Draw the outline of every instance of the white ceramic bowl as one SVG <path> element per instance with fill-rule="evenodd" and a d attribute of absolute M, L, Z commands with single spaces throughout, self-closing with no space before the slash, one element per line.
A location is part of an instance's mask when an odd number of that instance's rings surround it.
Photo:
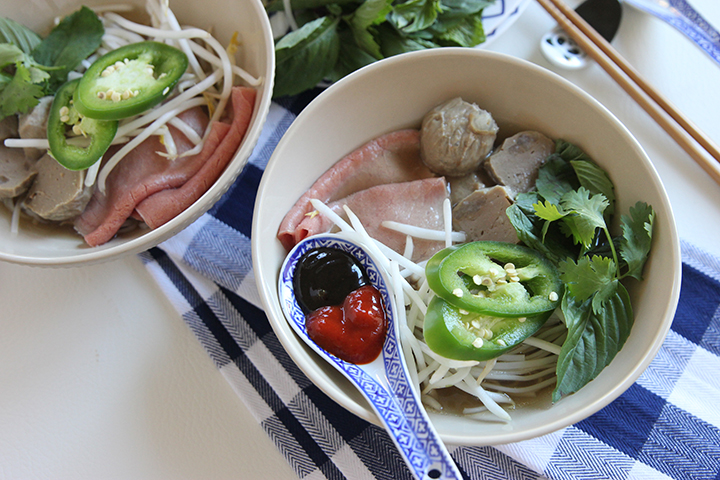
<path fill-rule="evenodd" d="M 298 198 L 327 168 L 353 149 L 380 134 L 406 127 L 418 127 L 424 114 L 434 106 L 458 95 L 491 112 L 500 126 L 500 135 L 509 135 L 522 128 L 539 130 L 552 138 L 561 137 L 581 147 L 609 173 L 617 188 L 617 211 L 625 213 L 638 199 L 650 203 L 657 212 L 653 249 L 642 284 L 629 282 L 636 316 L 635 324 L 627 343 L 608 368 L 583 389 L 552 406 L 548 397 L 512 411 L 512 422 L 481 423 L 456 416 L 431 414 L 431 419 L 444 440 L 452 444 L 489 445 L 514 442 L 546 434 L 584 419 L 614 400 L 636 380 L 654 358 L 671 324 L 679 295 L 681 267 L 678 239 L 669 200 L 655 169 L 639 144 L 619 121 L 594 99 L 557 75 L 525 61 L 490 52 L 468 49 L 436 49 L 398 56 L 362 69 L 327 89 L 300 114 L 280 142 L 268 164 L 258 192 L 252 231 L 253 260 L 259 291 L 271 323 L 286 350 L 307 376 L 334 400 L 361 417 L 377 423 L 374 414 L 350 384 L 314 354 L 294 334 L 284 317 L 277 297 L 278 271 L 286 253 L 275 235 L 282 218 Z"/>
<path fill-rule="evenodd" d="M 236 30 L 239 34 L 240 45 L 237 57 L 238 64 L 254 76 L 265 79 L 257 95 L 253 116 L 245 137 L 234 157 L 214 185 L 190 207 L 169 222 L 154 230 L 139 230 L 119 236 L 99 247 L 88 247 L 80 236 L 69 227 L 65 229 L 36 226 L 24 221 L 18 235 L 12 235 L 10 229 L 11 215 L 7 209 L 0 206 L 0 259 L 15 263 L 42 266 L 67 266 L 93 263 L 115 259 L 123 255 L 137 253 L 148 249 L 171 237 L 189 225 L 210 208 L 228 189 L 242 170 L 258 139 L 270 106 L 275 67 L 274 46 L 269 21 L 260 0 L 170 0 L 170 6 L 181 24 L 210 29 L 221 44 L 227 45 Z M 2 15 L 15 20 L 36 31 L 46 33 L 54 17 L 71 13 L 83 5 L 118 4 L 113 0 L 37 0 L 30 4 L 9 0 L 0 0 Z M 136 4 L 138 12 L 145 13 L 144 0 L 129 0 L 123 3 Z"/>

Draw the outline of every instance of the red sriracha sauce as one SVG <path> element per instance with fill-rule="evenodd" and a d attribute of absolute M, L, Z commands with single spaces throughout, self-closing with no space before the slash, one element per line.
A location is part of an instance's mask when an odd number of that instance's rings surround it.
<path fill-rule="evenodd" d="M 294 283 L 296 296 L 301 306 L 313 305 L 313 310 L 306 308 L 306 330 L 310 338 L 319 346 L 331 354 L 345 361 L 356 364 L 366 364 L 376 359 L 382 350 L 386 336 L 387 322 L 381 296 L 378 290 L 370 284 L 364 271 L 358 272 L 362 267 L 358 261 L 348 253 L 341 250 L 324 248 L 319 256 L 317 249 L 307 252 L 299 261 L 294 276 Z M 333 266 L 329 270 L 327 261 Z"/>
<path fill-rule="evenodd" d="M 386 334 L 386 320 L 381 298 L 377 289 L 369 284 L 350 293 L 345 299 L 341 306 L 325 306 L 314 311 L 306 317 L 306 329 L 309 337 L 325 350 L 341 359 L 354 364 L 364 364 L 369 363 L 376 359 L 382 350 Z"/>

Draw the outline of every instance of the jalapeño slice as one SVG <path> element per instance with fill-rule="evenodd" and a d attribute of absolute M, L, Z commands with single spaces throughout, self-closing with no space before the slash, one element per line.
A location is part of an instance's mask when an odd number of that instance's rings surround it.
<path fill-rule="evenodd" d="M 105 120 L 117 120 L 139 114 L 163 101 L 170 93 L 187 68 L 188 64 L 187 56 L 181 51 L 171 46 L 158 42 L 149 41 L 131 44 L 108 53 L 93 63 L 83 75 L 74 97 L 78 111 L 88 117 Z"/>
<path fill-rule="evenodd" d="M 552 263 L 539 253 L 529 248 L 515 244 L 491 241 L 479 241 L 439 251 L 426 264 L 426 275 L 430 288 L 440 297 L 459 308 L 484 315 L 502 317 L 527 317 L 554 310 L 558 305 L 564 289 L 558 273 Z"/>
<path fill-rule="evenodd" d="M 456 307 L 436 295 L 429 303 L 423 326 L 424 339 L 430 349 L 443 357 L 458 360 L 466 360 L 483 361 L 498 357 L 537 332 L 551 315 L 551 311 L 528 317 L 499 317 L 487 316 L 463 310 Z"/>
<path fill-rule="evenodd" d="M 71 170 L 84 170 L 98 161 L 108 149 L 117 132 L 118 122 L 114 120 L 110 121 L 98 120 L 82 116 L 76 109 L 72 100 L 79 83 L 79 78 L 66 83 L 57 91 L 48 116 L 47 135 L 51 155 L 64 167 Z"/>

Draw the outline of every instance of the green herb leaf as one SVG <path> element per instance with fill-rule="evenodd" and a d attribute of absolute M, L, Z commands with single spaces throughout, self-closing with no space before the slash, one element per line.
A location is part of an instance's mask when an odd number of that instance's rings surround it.
<path fill-rule="evenodd" d="M 562 139 L 557 139 L 555 143 L 555 153 L 567 162 L 570 162 L 576 160 L 589 161 L 593 160 L 581 149 L 575 145 Z"/>
<path fill-rule="evenodd" d="M 300 28 L 286 35 L 278 41 L 275 47 L 277 64 L 274 91 L 274 96 L 294 95 L 314 87 L 319 82 L 332 72 L 338 58 L 339 46 L 339 36 L 337 31 L 338 19 L 329 17 L 321 17 L 304 25 Z"/>
<path fill-rule="evenodd" d="M 577 179 L 577 175 L 569 162 L 565 161 L 561 156 L 554 154 L 547 158 L 545 163 L 539 170 L 535 186 L 539 194 L 544 198 L 552 203 L 559 204 L 560 200 L 564 194 L 577 189 L 580 185 Z"/>
<path fill-rule="evenodd" d="M 0 92 L 4 89 L 7 84 L 11 82 L 13 77 L 4 73 L 0 71 Z"/>
<path fill-rule="evenodd" d="M 605 211 L 605 215 L 612 215 L 614 212 L 615 197 L 613 184 L 607 175 L 599 166 L 590 160 L 572 160 L 570 163 L 575 171 L 579 181 L 582 186 L 594 194 L 603 194 L 608 201 L 608 206 Z"/>
<path fill-rule="evenodd" d="M 445 46 L 474 47 L 484 42 L 486 38 L 482 22 L 482 10 L 476 13 L 466 15 L 461 17 L 451 17 L 443 14 L 439 15 L 436 23 L 428 29 L 433 32 L 438 42 Z"/>
<path fill-rule="evenodd" d="M 394 6 L 388 19 L 400 32 L 407 33 L 417 32 L 428 28 L 437 18 L 438 14 L 442 11 L 439 0 L 408 0 Z"/>
<path fill-rule="evenodd" d="M 340 79 L 358 69 L 375 62 L 377 59 L 358 46 L 351 31 L 347 29 L 338 29 L 339 39 L 340 37 L 338 59 L 331 73 L 326 77 L 329 81 L 334 82 Z"/>
<path fill-rule="evenodd" d="M 558 205 L 548 201 L 543 202 L 539 202 L 533 205 L 536 215 L 541 218 L 549 222 L 555 221 L 563 218 L 567 213 L 563 211 L 561 212 Z"/>
<path fill-rule="evenodd" d="M 580 243 L 585 249 L 590 248 L 596 233 L 596 228 L 605 228 L 606 224 L 604 218 L 603 213 L 608 204 L 607 199 L 601 194 L 591 195 L 589 191 L 582 186 L 576 191 L 571 191 L 563 195 L 560 203 L 564 210 L 573 214 L 565 216 L 563 220 L 576 242 Z"/>
<path fill-rule="evenodd" d="M 460 18 L 482 12 L 487 7 L 495 3 L 495 0 L 441 0 L 441 16 L 443 19 Z"/>
<path fill-rule="evenodd" d="M 547 223 L 532 213 L 533 209 L 531 202 L 537 200 L 537 196 L 530 194 L 519 194 L 515 203 L 505 210 L 509 220 L 515 229 L 519 240 L 529 247 L 539 251 L 547 257 L 556 265 L 561 261 L 569 257 L 577 257 L 577 250 L 570 240 L 551 224 L 546 230 Z"/>
<path fill-rule="evenodd" d="M 584 256 L 579 259 L 577 263 L 570 259 L 560 262 L 558 268 L 561 273 L 561 278 L 565 284 L 567 289 L 579 302 L 583 302 L 605 288 L 605 286 L 616 280 L 617 268 L 612 258 L 597 256 L 588 257 Z M 607 297 L 607 292 L 601 296 Z"/>
<path fill-rule="evenodd" d="M 616 282 L 617 287 L 614 293 L 601 303 L 599 310 L 595 313 L 590 300 L 580 303 L 571 295 L 565 293 L 561 306 L 568 328 L 568 335 L 562 347 L 557 366 L 557 385 L 551 397 L 554 403 L 564 396 L 575 392 L 592 380 L 609 364 L 625 343 L 630 333 L 633 322 L 633 313 L 628 292 L 621 283 Z"/>
<path fill-rule="evenodd" d="M 0 70 L 10 65 L 17 63 L 19 61 L 23 61 L 27 57 L 18 46 L 10 43 L 4 43 L 0 45 Z"/>
<path fill-rule="evenodd" d="M 566 214 L 566 212 L 562 211 L 557 204 L 547 202 L 539 202 L 533 205 L 536 215 L 540 218 L 545 220 L 542 231 L 542 238 L 544 243 L 548 231 L 552 222 L 562 219 Z"/>
<path fill-rule="evenodd" d="M 418 34 L 403 35 L 386 21 L 385 23 L 378 25 L 377 30 L 379 42 L 382 52 L 385 57 L 390 57 L 399 54 L 408 52 L 440 47 L 440 45 L 425 37 L 419 31 Z"/>
<path fill-rule="evenodd" d="M 620 240 L 619 245 L 620 256 L 624 259 L 628 267 L 627 275 L 642 281 L 642 270 L 650 251 L 652 240 L 655 213 L 652 207 L 643 202 L 637 202 L 634 206 L 629 209 L 630 216 L 621 215 L 621 223 L 623 235 Z"/>
<path fill-rule="evenodd" d="M 383 22 L 388 14 L 392 11 L 392 0 L 366 0 L 354 13 L 346 18 L 352 30 L 357 45 L 363 50 L 376 59 L 382 59 L 383 57 L 380 47 L 369 29 L 373 26 Z"/>
<path fill-rule="evenodd" d="M 43 89 L 40 85 L 32 83 L 30 70 L 19 61 L 16 65 L 16 71 L 11 81 L 7 82 L 0 93 L 0 118 L 19 113 L 25 113 L 38 104 L 38 99 L 43 96 Z"/>
<path fill-rule="evenodd" d="M 52 71 L 49 81 L 49 92 L 53 92 L 67 81 L 67 74 L 78 66 L 80 62 L 93 53 L 100 45 L 104 30 L 102 23 L 95 13 L 87 7 L 82 6 L 81 9 L 64 18 L 33 51 L 32 55 L 39 64 L 52 67 L 63 67 Z"/>
<path fill-rule="evenodd" d="M 41 37 L 28 28 L 11 19 L 0 17 L 0 43 L 8 43 L 16 45 L 23 53 L 30 54 L 35 47 L 42 41 Z"/>

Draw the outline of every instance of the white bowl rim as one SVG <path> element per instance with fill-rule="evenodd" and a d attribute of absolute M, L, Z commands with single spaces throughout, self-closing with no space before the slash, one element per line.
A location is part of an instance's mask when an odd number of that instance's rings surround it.
<path fill-rule="evenodd" d="M 656 332 L 643 357 L 643 361 L 636 364 L 613 389 L 572 414 L 536 428 L 503 434 L 502 438 L 488 437 L 479 440 L 467 435 L 451 435 L 444 432 L 439 432 L 442 439 L 447 443 L 461 445 L 496 445 L 521 441 L 551 433 L 578 422 L 597 412 L 612 402 L 629 388 L 647 368 L 656 355 L 669 331 L 680 294 L 681 272 L 681 262 L 680 245 L 674 215 L 665 189 L 654 166 L 642 147 L 629 130 L 603 105 L 579 87 L 555 73 L 526 60 L 501 53 L 478 49 L 469 49 L 458 47 L 446 47 L 406 53 L 388 58 L 359 69 L 330 86 L 306 106 L 284 134 L 267 164 L 266 173 L 274 169 L 274 158 L 281 152 L 284 142 L 301 122 L 296 121 L 312 115 L 321 105 L 325 98 L 338 95 L 362 77 L 378 70 L 390 69 L 397 64 L 414 61 L 415 57 L 451 56 L 474 56 L 498 59 L 533 71 L 537 74 L 560 84 L 590 104 L 617 128 L 623 131 L 654 176 L 653 181 L 659 186 L 664 210 L 667 214 L 670 225 L 668 233 L 672 247 L 672 263 L 674 272 L 671 295 L 664 316 L 664 324 Z M 350 412 L 376 425 L 381 425 L 371 408 L 352 401 L 342 389 L 332 382 L 319 381 L 301 360 L 308 355 L 303 342 L 297 338 L 285 319 L 279 306 L 270 302 L 272 289 L 276 288 L 276 282 L 269 277 L 278 272 L 268 272 L 259 267 L 262 257 L 257 233 L 259 229 L 258 220 L 264 193 L 273 187 L 266 182 L 270 175 L 264 174 L 261 180 L 256 198 L 251 238 L 253 264 L 260 298 L 272 327 L 282 345 L 296 364 L 318 388 Z"/>

